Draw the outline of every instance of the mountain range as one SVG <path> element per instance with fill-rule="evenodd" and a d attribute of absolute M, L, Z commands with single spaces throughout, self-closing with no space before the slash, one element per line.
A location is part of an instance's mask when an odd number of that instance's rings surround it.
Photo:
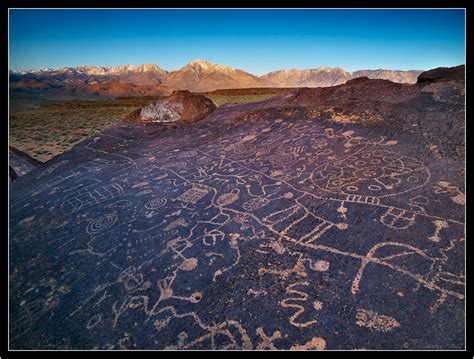
<path fill-rule="evenodd" d="M 122 96 L 167 95 L 177 89 L 198 92 L 206 92 L 220 89 L 266 87 L 326 87 L 342 84 L 354 78 L 365 76 L 372 79 L 385 79 L 401 83 L 415 83 L 418 76 L 422 71 L 418 70 L 403 71 L 399 70 L 362 70 L 350 72 L 338 67 L 322 67 L 300 70 L 296 69 L 275 71 L 261 76 L 257 76 L 244 71 L 227 66 L 216 64 L 203 60 L 194 60 L 182 68 L 172 71 L 165 70 L 154 64 L 111 66 L 93 66 L 63 67 L 56 69 L 26 70 L 10 70 L 10 90 L 16 93 L 56 93 L 111 97 Z"/>

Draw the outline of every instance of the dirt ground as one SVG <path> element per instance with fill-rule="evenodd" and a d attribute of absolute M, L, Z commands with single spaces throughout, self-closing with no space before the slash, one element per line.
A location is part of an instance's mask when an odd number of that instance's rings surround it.
<path fill-rule="evenodd" d="M 22 99 L 11 108 L 9 123 L 9 144 L 38 160 L 44 162 L 65 151 L 70 149 L 76 144 L 99 133 L 103 129 L 111 124 L 121 122 L 127 115 L 151 102 L 163 99 L 158 97 L 129 97 L 125 98 L 92 100 L 35 100 Z M 250 89 L 246 90 L 220 90 L 205 94 L 218 106 L 228 103 L 245 103 L 264 100 L 274 96 L 282 89 Z"/>

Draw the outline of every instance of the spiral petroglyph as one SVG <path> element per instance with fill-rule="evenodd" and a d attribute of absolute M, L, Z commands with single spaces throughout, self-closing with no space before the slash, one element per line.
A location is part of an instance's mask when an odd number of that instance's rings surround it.
<path fill-rule="evenodd" d="M 116 223 L 118 218 L 116 214 L 114 213 L 109 213 L 111 214 L 106 214 L 90 222 L 86 229 L 87 233 L 93 235 L 101 232 L 111 227 Z"/>
<path fill-rule="evenodd" d="M 161 198 L 157 197 L 159 198 L 154 198 L 146 203 L 144 207 L 151 210 L 159 208 L 165 205 L 167 201 L 166 198 Z"/>

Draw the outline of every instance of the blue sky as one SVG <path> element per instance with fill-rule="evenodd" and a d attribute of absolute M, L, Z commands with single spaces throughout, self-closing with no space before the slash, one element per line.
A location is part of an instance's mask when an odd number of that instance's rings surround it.
<path fill-rule="evenodd" d="M 403 70 L 416 69 L 424 70 L 441 66 L 453 66 L 465 63 L 465 19 L 464 10 L 19 10 L 11 9 L 9 18 L 10 68 L 30 69 L 34 68 L 89 65 L 112 65 L 154 63 L 167 70 L 177 69 L 194 59 L 203 59 L 238 68 L 259 75 L 278 69 L 309 68 L 322 66 L 339 67 L 349 70 L 386 68 Z"/>

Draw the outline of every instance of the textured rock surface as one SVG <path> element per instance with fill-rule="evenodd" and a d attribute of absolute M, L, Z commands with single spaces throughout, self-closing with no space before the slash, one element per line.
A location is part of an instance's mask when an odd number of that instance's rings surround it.
<path fill-rule="evenodd" d="M 9 179 L 13 180 L 28 173 L 29 172 L 42 164 L 41 162 L 29 156 L 25 153 L 9 145 Z"/>
<path fill-rule="evenodd" d="M 450 157 L 454 159 L 464 157 L 465 109 L 464 101 L 465 97 L 464 66 L 459 66 L 451 69 L 431 70 L 421 74 L 419 78 L 437 78 L 433 81 L 425 81 L 415 84 L 400 84 L 385 80 L 373 80 L 363 77 L 350 80 L 345 84 L 326 88 L 306 88 L 296 89 L 289 95 L 281 95 L 262 104 L 259 108 L 284 107 L 304 108 L 308 116 L 314 118 L 322 118 L 335 123 L 356 123 L 362 125 L 378 126 L 380 131 L 385 131 L 389 134 L 400 132 L 401 136 L 411 136 L 412 140 L 418 142 L 423 146 L 431 149 L 438 156 Z"/>
<path fill-rule="evenodd" d="M 418 84 L 405 88 L 388 83 L 359 80 L 345 86 L 312 93 L 305 90 L 258 103 L 222 106 L 197 123 L 174 126 L 118 124 L 15 181 L 10 185 L 10 349 L 340 349 L 464 349 L 464 280 L 465 276 L 464 159 L 448 151 L 439 154 L 426 146 L 422 135 L 429 110 L 438 113 L 431 118 L 442 129 L 460 110 L 456 102 L 443 102 L 442 106 Z M 326 101 L 313 96 L 319 93 L 342 98 L 340 107 L 353 96 L 356 104 L 366 92 L 370 108 L 381 106 L 380 115 L 395 113 L 394 104 L 420 121 L 421 132 L 409 132 L 393 118 L 382 118 L 383 122 L 339 122 L 312 116 L 311 103 Z M 386 94 L 370 91 L 377 88 Z"/>
<path fill-rule="evenodd" d="M 431 82 L 446 81 L 464 81 L 465 77 L 465 65 L 460 65 L 460 66 L 448 68 L 443 67 L 434 69 L 424 72 L 418 76 L 417 83 Z"/>
<path fill-rule="evenodd" d="M 205 96 L 192 93 L 188 91 L 175 91 L 172 95 L 165 100 L 148 105 L 141 109 L 133 112 L 123 120 L 127 123 L 146 123 L 150 122 L 165 123 L 190 123 L 200 121 L 216 109 L 215 104 Z"/>

